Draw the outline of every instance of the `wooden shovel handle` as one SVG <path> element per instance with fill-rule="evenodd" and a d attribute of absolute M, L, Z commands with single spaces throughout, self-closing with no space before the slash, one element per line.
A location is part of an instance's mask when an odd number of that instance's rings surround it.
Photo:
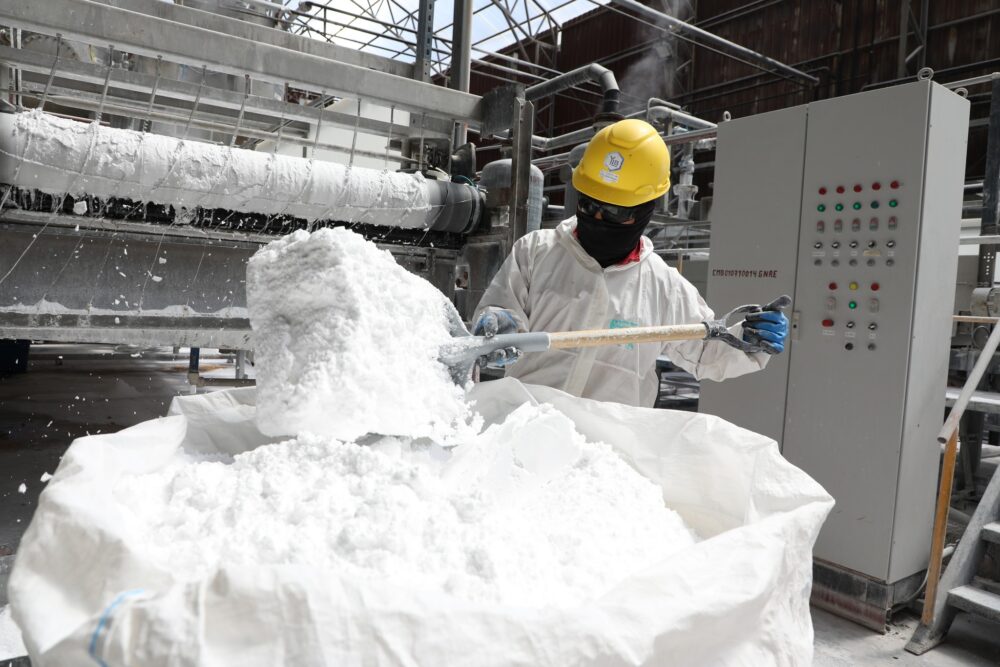
<path fill-rule="evenodd" d="M 663 342 L 705 339 L 707 334 L 706 325 L 700 324 L 658 326 L 564 332 L 549 332 L 550 349 L 578 348 L 633 343 Z"/>

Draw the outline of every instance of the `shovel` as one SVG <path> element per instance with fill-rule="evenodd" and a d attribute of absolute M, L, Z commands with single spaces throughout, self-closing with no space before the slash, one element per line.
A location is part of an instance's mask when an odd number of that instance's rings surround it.
<path fill-rule="evenodd" d="M 753 335 L 748 341 L 731 334 L 727 328 L 749 315 L 765 311 L 779 311 L 791 304 L 790 296 L 784 295 L 765 305 L 745 305 L 735 308 L 719 319 L 694 324 L 638 327 L 549 333 L 537 332 L 502 334 L 491 336 L 465 336 L 457 338 L 441 347 L 440 359 L 447 366 L 456 383 L 465 384 L 475 363 L 495 350 L 513 347 L 524 353 L 541 352 L 551 349 L 564 349 L 639 343 L 696 340 L 717 340 L 748 353 L 762 352 L 775 355 L 776 349 Z"/>

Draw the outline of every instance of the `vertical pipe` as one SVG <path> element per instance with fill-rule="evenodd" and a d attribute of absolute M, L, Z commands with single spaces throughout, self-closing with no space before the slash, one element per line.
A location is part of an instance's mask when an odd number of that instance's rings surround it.
<path fill-rule="evenodd" d="M 900 11 L 899 38 L 897 54 L 897 78 L 902 78 L 906 75 L 907 67 L 906 63 L 908 34 L 909 30 L 909 16 L 911 9 L 911 0 L 901 0 L 900 5 Z"/>
<path fill-rule="evenodd" d="M 449 87 L 464 92 L 468 92 L 470 85 L 471 57 L 472 7 L 472 0 L 454 0 L 452 47 Z M 455 129 L 454 146 L 459 146 L 467 142 L 467 124 L 463 122 L 458 122 Z"/>
<path fill-rule="evenodd" d="M 511 227 L 511 244 L 527 233 L 529 188 L 531 159 L 531 138 L 533 130 L 534 106 L 530 101 L 516 99 L 514 102 L 517 114 L 513 129 L 512 178 L 512 194 L 510 223 Z"/>
<path fill-rule="evenodd" d="M 948 512 L 950 507 L 950 502 L 957 450 L 957 427 L 952 432 L 945 449 L 939 483 L 939 487 L 932 539 L 931 552 L 925 596 L 921 619 L 921 624 L 930 625 L 933 621 L 936 597 L 942 566 L 942 555 L 946 533 Z"/>
<path fill-rule="evenodd" d="M 984 183 L 983 188 L 983 208 L 980 234 L 984 236 L 997 235 L 1000 218 L 1000 79 L 993 79 L 991 86 L 991 93 Z M 994 282 L 996 254 L 1000 247 L 996 245 L 981 245 L 979 253 L 978 280 L 978 287 L 992 287 Z"/>

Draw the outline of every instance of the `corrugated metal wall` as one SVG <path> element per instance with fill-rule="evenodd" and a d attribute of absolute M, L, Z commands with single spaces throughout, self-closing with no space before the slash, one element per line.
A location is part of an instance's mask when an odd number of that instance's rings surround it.
<path fill-rule="evenodd" d="M 665 97 L 710 120 L 718 120 L 725 109 L 740 117 L 803 103 L 811 99 L 850 94 L 871 86 L 885 85 L 897 78 L 901 0 L 694 0 L 671 0 L 683 18 L 721 36 L 818 76 L 822 82 L 815 89 L 791 82 L 724 55 L 668 36 L 663 30 L 628 17 L 615 7 L 598 8 L 563 24 L 555 67 L 563 72 L 597 61 L 614 70 L 622 87 L 626 106 L 653 96 Z M 930 0 L 926 52 L 922 57 L 936 72 L 936 80 L 950 81 L 1000 69 L 1000 0 Z M 592 95 L 573 90 L 556 100 L 551 110 L 540 104 L 535 132 L 547 135 L 560 134 L 590 122 L 599 99 L 594 86 Z M 974 129 L 970 144 L 970 175 L 981 174 L 985 133 L 982 127 Z M 988 88 L 972 89 L 973 119 L 986 117 L 988 107 Z M 472 78 L 472 92 L 482 93 L 499 83 L 481 74 L 477 65 Z M 910 33 L 907 51 L 913 51 L 919 42 Z M 662 7 L 660 0 L 645 0 L 646 4 Z M 908 72 L 912 79 L 918 57 Z M 919 14 L 920 0 L 913 0 L 915 9 Z M 553 35 L 546 42 L 557 43 Z"/>

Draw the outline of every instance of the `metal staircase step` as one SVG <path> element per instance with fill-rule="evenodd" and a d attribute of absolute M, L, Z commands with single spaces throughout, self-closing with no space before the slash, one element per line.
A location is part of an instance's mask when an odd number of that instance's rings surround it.
<path fill-rule="evenodd" d="M 973 613 L 990 620 L 1000 622 L 1000 595 L 995 594 L 972 586 L 966 585 L 951 590 L 948 594 L 948 604 L 967 612 Z"/>
<path fill-rule="evenodd" d="M 973 585 L 978 588 L 997 595 L 1000 596 L 1000 581 L 996 581 L 977 576 L 973 580 Z"/>
<path fill-rule="evenodd" d="M 1000 522 L 992 522 L 983 526 L 981 534 L 982 539 L 992 543 L 1000 544 Z"/>

